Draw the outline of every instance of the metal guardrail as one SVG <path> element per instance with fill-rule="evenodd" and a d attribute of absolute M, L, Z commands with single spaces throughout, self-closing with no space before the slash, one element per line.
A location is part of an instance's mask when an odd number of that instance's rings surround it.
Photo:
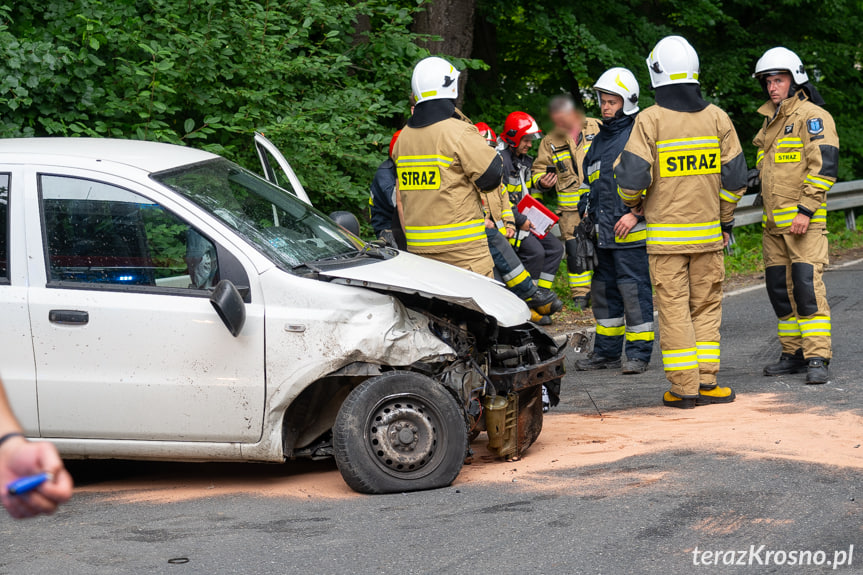
<path fill-rule="evenodd" d="M 855 180 L 836 183 L 827 193 L 827 211 L 845 211 L 846 221 L 846 227 L 850 230 L 856 230 L 855 208 L 863 207 L 863 180 Z M 760 223 L 762 219 L 762 207 L 753 205 L 756 195 L 747 195 L 741 199 L 735 212 L 735 227 Z"/>

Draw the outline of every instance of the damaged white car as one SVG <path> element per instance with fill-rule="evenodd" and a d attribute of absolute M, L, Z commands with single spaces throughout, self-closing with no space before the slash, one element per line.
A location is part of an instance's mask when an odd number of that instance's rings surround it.
<path fill-rule="evenodd" d="M 266 461 L 334 457 L 348 485 L 368 494 L 446 487 L 455 479 L 469 450 L 469 438 L 486 429 L 490 450 L 502 457 L 517 457 L 535 441 L 542 427 L 541 384 L 560 385 L 565 346 L 529 323 L 526 305 L 497 283 L 468 272 L 401 252 L 364 243 L 312 208 L 290 167 L 265 138 L 256 141 L 268 181 L 218 156 L 194 149 L 146 142 L 90 139 L 29 139 L 0 141 L 0 313 L 5 320 L 0 340 L 0 370 L 16 412 L 30 437 L 54 441 L 65 457 Z"/>

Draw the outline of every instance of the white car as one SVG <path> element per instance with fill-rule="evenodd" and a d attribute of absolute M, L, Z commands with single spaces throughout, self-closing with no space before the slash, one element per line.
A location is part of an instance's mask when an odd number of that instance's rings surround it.
<path fill-rule="evenodd" d="M 565 348 L 530 323 L 526 305 L 496 282 L 450 266 L 360 241 L 314 209 L 290 167 L 266 139 L 258 135 L 257 146 L 265 172 L 288 191 L 216 155 L 189 148 L 156 143 L 102 139 L 0 139 L 0 370 L 15 411 L 30 437 L 53 441 L 65 457 L 179 460 L 285 461 L 289 459 L 333 457 L 351 488 L 368 493 L 398 492 L 447 486 L 455 479 L 469 450 L 469 437 L 487 429 L 490 448 L 501 457 L 518 456 L 538 437 L 542 423 L 540 385 L 560 383 Z"/>

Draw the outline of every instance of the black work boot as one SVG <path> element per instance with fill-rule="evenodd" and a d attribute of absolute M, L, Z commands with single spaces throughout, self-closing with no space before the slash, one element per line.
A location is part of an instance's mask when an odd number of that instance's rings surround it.
<path fill-rule="evenodd" d="M 628 359 L 622 363 L 622 374 L 640 374 L 645 372 L 648 368 L 648 363 L 642 360 L 638 359 Z"/>
<path fill-rule="evenodd" d="M 545 288 L 538 288 L 534 295 L 526 301 L 530 308 L 537 311 L 540 315 L 549 316 L 559 311 L 563 308 L 563 303 L 559 298 L 552 290 Z"/>
<path fill-rule="evenodd" d="M 597 355 L 591 355 L 589 358 L 576 361 L 575 366 L 577 371 L 590 371 L 604 369 L 617 369 L 621 368 L 621 362 L 620 358 L 609 358 Z"/>
<path fill-rule="evenodd" d="M 590 296 L 577 296 L 573 298 L 573 305 L 577 308 L 583 311 L 591 307 Z"/>
<path fill-rule="evenodd" d="M 783 352 L 776 363 L 765 366 L 763 372 L 764 376 L 774 376 L 801 373 L 807 371 L 808 362 L 804 358 L 802 349 L 798 349 L 793 355 Z"/>
<path fill-rule="evenodd" d="M 823 384 L 828 382 L 829 376 L 828 366 L 830 361 L 819 357 L 813 357 L 808 360 L 808 365 L 806 383 L 809 384 Z"/>

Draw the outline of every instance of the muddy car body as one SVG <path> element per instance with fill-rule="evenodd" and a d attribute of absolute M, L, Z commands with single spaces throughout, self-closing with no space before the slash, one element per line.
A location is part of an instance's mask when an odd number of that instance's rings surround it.
<path fill-rule="evenodd" d="M 542 423 L 540 384 L 557 382 L 563 374 L 563 345 L 527 322 L 530 313 L 520 300 L 492 280 L 414 255 L 363 243 L 314 210 L 287 162 L 260 136 L 257 142 L 267 181 L 211 153 L 163 144 L 91 139 L 33 139 L 0 141 L 0 233 L 5 234 L 0 255 L 0 307 L 8 328 L 0 336 L 0 366 L 12 402 L 29 436 L 54 441 L 66 457 L 262 461 L 334 457 L 347 482 L 358 491 L 375 493 L 434 488 L 453 482 L 469 449 L 468 438 L 487 428 L 490 449 L 502 457 L 518 457 L 538 437 Z"/>

